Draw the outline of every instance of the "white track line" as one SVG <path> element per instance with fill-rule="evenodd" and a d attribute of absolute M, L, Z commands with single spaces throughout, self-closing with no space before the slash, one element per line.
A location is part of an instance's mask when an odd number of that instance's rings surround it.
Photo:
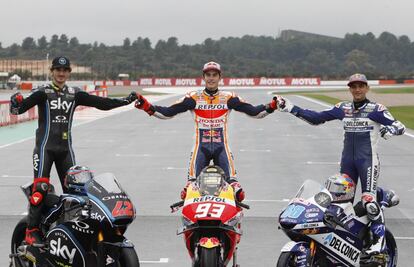
<path fill-rule="evenodd" d="M 400 240 L 414 240 L 414 237 L 395 237 L 395 239 Z"/>
<path fill-rule="evenodd" d="M 134 109 L 133 104 L 108 111 L 103 111 L 95 109 L 88 109 L 77 111 L 75 113 L 73 128 L 78 126 L 92 122 L 101 119 L 105 118 L 124 112 L 129 111 Z M 162 100 L 175 96 L 176 95 L 165 95 L 161 96 L 147 96 L 147 99 L 152 102 L 155 103 Z M 35 138 L 35 134 L 33 136 L 16 141 L 6 144 L 0 146 L 0 149 L 17 144 L 24 142 L 31 139 Z"/>
<path fill-rule="evenodd" d="M 169 258 L 160 258 L 159 261 L 144 261 L 140 260 L 140 264 L 154 264 L 167 263 L 169 262 Z"/>
<path fill-rule="evenodd" d="M 272 199 L 268 200 L 257 200 L 251 199 L 253 200 L 244 200 L 244 202 L 288 202 L 291 200 L 289 199 L 280 199 L 270 200 Z"/>
<path fill-rule="evenodd" d="M 312 102 L 320 105 L 327 108 L 331 107 L 334 105 L 330 105 L 324 102 L 307 97 L 299 95 L 294 95 L 297 97 L 301 98 L 310 102 Z M 414 138 L 414 134 L 408 133 L 407 131 L 403 134 L 409 137 Z"/>

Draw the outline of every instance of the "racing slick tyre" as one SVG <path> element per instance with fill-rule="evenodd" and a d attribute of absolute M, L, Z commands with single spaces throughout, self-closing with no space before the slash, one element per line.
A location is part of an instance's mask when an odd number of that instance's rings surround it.
<path fill-rule="evenodd" d="M 280 255 L 276 266 L 279 267 L 291 267 L 295 266 L 294 261 L 294 254 L 290 252 L 282 252 Z"/>
<path fill-rule="evenodd" d="M 14 230 L 12 235 L 11 244 L 11 251 L 12 255 L 17 253 L 17 249 L 23 242 L 25 238 L 25 233 L 27 226 L 27 217 L 24 217 L 19 221 Z M 29 261 L 19 257 L 13 257 L 12 259 L 11 257 L 10 267 L 32 267 L 36 266 L 36 265 Z"/>
<path fill-rule="evenodd" d="M 201 247 L 200 260 L 200 267 L 221 267 L 219 264 L 219 256 L 218 251 L 216 248 L 210 249 L 206 249 L 208 248 Z"/>
<path fill-rule="evenodd" d="M 398 255 L 398 251 L 396 242 L 394 237 L 392 233 L 387 229 L 386 228 L 385 236 L 387 249 L 387 253 L 389 257 L 389 262 L 387 265 L 387 267 L 396 267 L 397 265 Z"/>
<path fill-rule="evenodd" d="M 140 265 L 138 257 L 136 252 L 134 248 L 128 248 L 122 248 L 120 259 L 120 267 L 139 267 Z"/>

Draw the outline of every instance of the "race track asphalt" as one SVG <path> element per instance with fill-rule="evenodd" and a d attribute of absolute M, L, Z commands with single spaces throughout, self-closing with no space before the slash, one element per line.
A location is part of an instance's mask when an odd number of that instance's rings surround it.
<path fill-rule="evenodd" d="M 188 161 L 193 142 L 193 126 L 191 113 L 182 114 L 171 120 L 159 120 L 135 109 L 127 109 L 123 112 L 79 125 L 73 129 L 73 142 L 78 164 L 87 165 L 98 173 L 113 172 L 132 198 L 137 210 L 137 218 L 127 231 L 127 236 L 134 242 L 143 266 L 191 266 L 181 237 L 174 234 L 180 223 L 178 214 L 170 214 L 169 205 L 179 200 L 179 193 L 186 181 Z M 244 233 L 239 248 L 239 264 L 244 267 L 275 266 L 281 248 L 288 240 L 277 227 L 277 216 L 305 179 L 311 179 L 321 182 L 330 175 L 338 171 L 343 133 L 340 122 L 331 122 L 318 127 L 311 126 L 289 114 L 275 113 L 259 121 L 234 111 L 230 116 L 229 131 L 230 143 L 235 159 L 239 180 L 247 193 L 247 202 L 252 208 L 246 212 L 243 224 Z M 400 136 L 387 141 L 380 140 L 381 175 L 379 185 L 393 189 L 401 196 L 401 205 L 386 211 L 387 225 L 398 238 L 399 253 L 399 266 L 408 267 L 413 261 L 412 247 L 414 243 L 414 164 L 414 139 L 408 136 Z M 0 148 L 0 238 L 0 266 L 6 266 L 10 249 L 10 237 L 15 224 L 26 210 L 27 202 L 18 187 L 32 180 L 31 157 L 35 140 L 29 139 L 22 142 Z M 271 98 L 265 90 L 241 90 L 237 93 L 250 103 L 257 104 L 269 102 Z M 302 107 L 320 110 L 326 108 L 319 104 L 300 97 L 288 96 L 292 101 Z M 177 100 L 179 96 L 171 96 L 156 103 L 167 106 Z M 52 180 L 58 187 L 56 173 L 53 169 Z"/>

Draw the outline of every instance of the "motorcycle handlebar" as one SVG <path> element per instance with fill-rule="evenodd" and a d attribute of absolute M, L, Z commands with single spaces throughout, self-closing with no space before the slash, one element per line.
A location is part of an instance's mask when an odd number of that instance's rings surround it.
<path fill-rule="evenodd" d="M 184 201 L 181 201 L 177 202 L 171 205 L 170 206 L 171 209 L 176 209 L 174 208 L 180 207 L 184 205 Z"/>
<path fill-rule="evenodd" d="M 241 202 L 236 201 L 236 205 L 245 209 L 250 209 L 250 206 Z"/>

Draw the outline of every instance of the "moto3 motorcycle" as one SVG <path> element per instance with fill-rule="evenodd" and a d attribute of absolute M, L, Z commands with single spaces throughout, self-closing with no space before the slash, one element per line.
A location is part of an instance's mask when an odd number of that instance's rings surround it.
<path fill-rule="evenodd" d="M 133 244 L 123 235 L 135 218 L 135 209 L 128 195 L 122 188 L 113 174 L 105 173 L 95 177 L 78 187 L 75 192 L 58 196 L 54 193 L 53 186 L 45 200 L 45 207 L 42 216 L 41 230 L 45 237 L 45 245 L 38 248 L 26 245 L 24 240 L 27 223 L 27 217 L 22 218 L 14 229 L 11 242 L 10 266 L 15 267 L 43 266 L 54 267 L 60 266 L 89 267 L 101 267 L 105 266 L 122 267 L 139 267 L 139 261 Z M 32 191 L 32 184 L 22 186 L 24 194 L 29 198 Z"/>
<path fill-rule="evenodd" d="M 332 202 L 332 197 L 329 191 L 317 182 L 310 180 L 306 180 L 296 195 L 282 212 L 279 217 L 280 228 L 292 240 L 283 247 L 277 263 L 277 267 L 295 266 L 299 267 L 316 266 L 324 267 L 339 266 L 359 266 L 363 267 L 374 266 L 392 267 L 397 266 L 397 258 L 398 254 L 396 242 L 390 230 L 386 228 L 385 235 L 386 242 L 385 257 L 381 264 L 372 261 L 361 256 L 364 250 L 372 244 L 371 232 L 369 228 L 369 221 L 366 215 L 366 211 L 361 202 L 354 206 L 351 202 L 338 204 Z M 383 191 L 384 196 L 378 196 L 381 209 L 387 206 L 385 201 L 387 192 Z M 333 204 L 336 209 L 342 213 L 334 214 L 329 212 Z"/>
<path fill-rule="evenodd" d="M 233 259 L 231 267 L 238 267 L 237 260 L 237 245 L 243 232 L 240 228 L 240 223 L 243 216 L 242 208 L 249 209 L 248 205 L 240 203 L 235 200 L 233 188 L 224 180 L 222 176 L 206 176 L 200 175 L 197 179 L 188 186 L 185 200 L 171 205 L 172 212 L 176 211 L 182 206 L 182 221 L 183 227 L 177 231 L 177 234 L 183 234 L 185 243 L 189 254 L 192 260 L 192 267 L 224 267 Z"/>

